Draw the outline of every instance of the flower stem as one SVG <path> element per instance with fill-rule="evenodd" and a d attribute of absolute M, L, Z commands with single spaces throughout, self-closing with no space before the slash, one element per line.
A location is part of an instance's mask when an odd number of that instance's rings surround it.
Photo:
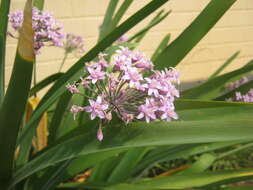
<path fill-rule="evenodd" d="M 59 71 L 60 73 L 66 60 L 68 56 L 68 53 L 66 51 L 63 59 L 59 68 Z"/>

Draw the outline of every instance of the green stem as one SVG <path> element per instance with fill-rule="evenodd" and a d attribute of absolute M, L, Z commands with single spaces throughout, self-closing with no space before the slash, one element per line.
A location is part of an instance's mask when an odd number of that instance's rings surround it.
<path fill-rule="evenodd" d="M 60 73 L 66 60 L 68 56 L 68 53 L 66 51 L 63 59 L 59 68 L 59 71 Z"/>

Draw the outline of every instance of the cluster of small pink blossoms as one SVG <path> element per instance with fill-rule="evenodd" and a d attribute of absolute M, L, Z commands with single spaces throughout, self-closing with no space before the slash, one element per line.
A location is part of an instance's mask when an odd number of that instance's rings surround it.
<path fill-rule="evenodd" d="M 43 46 L 47 45 L 51 45 L 59 47 L 63 47 L 63 40 L 65 37 L 65 35 L 63 31 L 63 26 L 55 20 L 51 13 L 50 13 L 46 11 L 41 11 L 34 7 L 32 11 L 32 20 L 33 28 L 35 32 L 34 41 L 34 45 L 35 53 L 38 54 L 41 52 L 39 51 Z M 16 11 L 16 12 L 9 14 L 9 23 L 10 21 L 12 27 L 15 31 L 20 32 L 20 31 L 23 21 L 24 16 L 22 11 Z M 10 33 L 9 32 L 10 36 L 14 37 L 16 36 Z"/>
<path fill-rule="evenodd" d="M 179 72 L 173 68 L 162 70 L 163 71 L 154 70 L 152 62 L 142 53 L 138 51 L 132 51 L 125 47 L 120 47 L 112 57 L 112 59 L 110 63 L 106 61 L 106 54 L 100 54 L 97 62 L 86 63 L 85 68 L 87 75 L 81 78 L 80 83 L 68 84 L 67 87 L 70 92 L 74 94 L 81 94 L 77 86 L 79 84 L 88 90 L 92 91 L 94 96 L 89 99 L 89 105 L 84 107 L 73 105 L 71 109 L 75 119 L 77 113 L 82 111 L 89 112 L 92 120 L 97 117 L 101 119 L 101 121 L 110 121 L 112 118 L 112 112 L 116 113 L 117 116 L 126 123 L 136 120 L 146 121 L 148 123 L 154 120 L 161 120 L 170 121 L 173 119 L 178 119 L 178 116 L 175 111 L 174 99 L 180 96 L 175 84 L 179 83 Z M 101 141 L 103 138 L 102 130 L 100 126 L 96 137 Z"/>
<path fill-rule="evenodd" d="M 242 78 L 234 82 L 231 82 L 227 84 L 225 88 L 227 89 L 225 90 L 231 90 L 235 89 L 244 84 L 248 82 L 249 81 L 247 77 L 242 77 Z"/>
<path fill-rule="evenodd" d="M 64 44 L 63 48 L 64 47 L 66 53 L 73 53 L 71 52 L 83 53 L 85 52 L 84 43 L 84 41 L 82 37 L 81 36 L 69 33 L 66 35 L 66 39 L 64 43 Z"/>
<path fill-rule="evenodd" d="M 225 100 L 228 101 L 245 102 L 253 102 L 253 89 L 251 89 L 245 94 L 240 93 L 242 92 L 235 92 L 235 93 L 234 97 L 228 98 Z M 246 77 L 242 77 L 242 78 L 234 82 L 229 83 L 226 87 L 227 90 L 233 90 L 248 82 L 250 80 Z"/>

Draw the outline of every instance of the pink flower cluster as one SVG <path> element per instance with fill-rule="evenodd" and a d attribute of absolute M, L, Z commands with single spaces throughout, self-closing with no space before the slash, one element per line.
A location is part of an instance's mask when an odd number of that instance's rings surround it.
<path fill-rule="evenodd" d="M 65 34 L 63 32 L 63 26 L 56 21 L 53 17 L 52 14 L 46 11 L 41 11 L 36 8 L 33 8 L 32 18 L 33 22 L 32 22 L 35 33 L 34 40 L 35 44 L 34 45 L 35 53 L 38 54 L 40 53 L 39 49 L 46 45 L 51 45 L 59 47 L 63 47 L 63 39 L 65 38 Z M 9 21 L 11 25 L 14 30 L 19 32 L 23 22 L 23 18 L 24 16 L 22 11 L 16 11 L 16 12 L 9 14 Z M 10 35 L 13 36 L 15 35 Z"/>
<path fill-rule="evenodd" d="M 240 93 L 242 92 L 236 92 L 234 97 L 232 98 L 227 99 L 227 101 L 231 101 L 244 102 L 253 102 L 253 89 L 251 89 L 245 94 Z"/>
<path fill-rule="evenodd" d="M 64 48 L 66 52 L 66 53 L 70 53 L 74 52 L 74 51 L 78 53 L 82 53 L 85 52 L 84 43 L 84 41 L 82 37 L 77 35 L 68 33 L 66 36 L 66 41 L 64 43 Z"/>
<path fill-rule="evenodd" d="M 242 77 L 242 78 L 234 82 L 231 82 L 227 84 L 225 88 L 227 89 L 225 90 L 232 90 L 237 88 L 243 84 L 247 83 L 249 81 L 247 77 Z"/>
<path fill-rule="evenodd" d="M 93 96 L 89 100 L 89 105 L 84 107 L 80 107 L 74 104 L 70 111 L 75 115 L 81 111 L 89 112 L 92 120 L 97 117 L 101 119 L 101 121 L 110 121 L 112 118 L 112 112 L 116 113 L 117 116 L 126 123 L 128 123 L 134 120 L 140 120 L 148 122 L 158 120 L 172 121 L 170 120 L 179 118 L 175 111 L 174 100 L 180 95 L 175 85 L 179 83 L 179 72 L 173 68 L 167 69 L 160 71 L 153 69 L 153 63 L 142 53 L 138 51 L 132 51 L 125 47 L 120 47 L 112 57 L 111 62 L 106 61 L 106 54 L 100 54 L 97 61 L 86 64 L 85 70 L 87 74 L 86 76 L 81 78 L 81 82 L 79 84 L 87 90 L 92 92 Z M 80 94 L 76 84 L 68 84 L 67 87 L 70 92 Z M 102 132 L 101 128 L 99 128 L 98 135 L 100 140 L 102 140 L 101 136 Z"/>

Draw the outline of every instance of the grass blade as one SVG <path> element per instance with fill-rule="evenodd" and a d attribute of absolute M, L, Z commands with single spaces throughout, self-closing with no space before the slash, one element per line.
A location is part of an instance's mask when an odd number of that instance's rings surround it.
<path fill-rule="evenodd" d="M 34 87 L 32 87 L 30 91 L 29 96 L 33 96 L 34 95 L 47 86 L 59 79 L 63 74 L 64 73 L 57 73 L 52 75 L 51 75 L 47 77 L 41 81 L 37 83 Z"/>
<path fill-rule="evenodd" d="M 152 62 L 155 62 L 157 58 L 158 56 L 159 58 L 159 56 L 167 46 L 169 42 L 171 35 L 169 34 L 167 34 L 160 43 L 157 48 L 153 54 L 151 58 Z"/>
<path fill-rule="evenodd" d="M 9 181 L 12 174 L 12 170 L 13 164 L 14 154 L 16 146 L 16 141 L 23 116 L 28 97 L 31 81 L 33 68 L 34 54 L 33 38 L 34 34 L 32 27 L 32 0 L 28 0 L 25 7 L 24 14 L 24 22 L 20 32 L 20 36 L 13 70 L 8 88 L 4 100 L 0 109 L 0 156 L 1 154 L 0 161 L 2 165 L 0 169 L 0 186 L 4 189 L 6 185 Z"/>
<path fill-rule="evenodd" d="M 7 29 L 8 23 L 8 15 L 10 7 L 10 0 L 4 0 L 6 1 L 1 1 L 0 10 L 0 49 L 0 106 L 2 103 L 4 98 L 5 90 L 5 62 L 6 44 Z"/>
<path fill-rule="evenodd" d="M 221 73 L 230 63 L 232 63 L 233 60 L 239 55 L 240 51 L 238 51 L 235 53 L 222 65 L 210 76 L 208 80 L 209 80 L 215 77 Z"/>
<path fill-rule="evenodd" d="M 99 37 L 99 41 L 103 39 L 108 33 L 109 27 L 112 20 L 112 18 L 116 9 L 117 5 L 119 1 L 120 0 L 110 0 L 110 2 L 106 11 L 106 14 L 105 14 L 103 22 L 100 29 Z"/>
<path fill-rule="evenodd" d="M 117 12 L 113 18 L 111 23 L 110 30 L 111 31 L 116 28 L 116 27 L 119 23 L 122 18 L 130 6 L 132 4 L 133 0 L 125 0 L 122 4 Z"/>
<path fill-rule="evenodd" d="M 190 51 L 211 29 L 216 23 L 224 14 L 237 0 L 227 0 L 223 1 L 217 0 L 211 0 L 207 6 L 193 22 L 185 29 L 183 33 L 168 46 L 161 54 L 157 59 L 155 65 L 156 69 L 162 69 L 166 67 L 175 67 Z"/>

